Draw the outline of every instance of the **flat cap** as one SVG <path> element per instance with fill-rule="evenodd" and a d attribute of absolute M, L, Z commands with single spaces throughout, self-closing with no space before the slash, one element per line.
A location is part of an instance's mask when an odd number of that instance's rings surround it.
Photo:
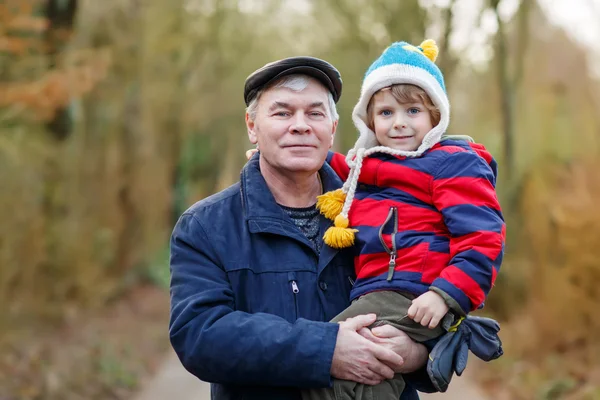
<path fill-rule="evenodd" d="M 303 56 L 299 57 L 292 57 L 283 59 L 269 63 L 252 73 L 245 81 L 244 94 L 244 99 L 247 106 L 256 97 L 257 93 L 271 82 L 273 82 L 284 76 L 294 74 L 302 74 L 310 76 L 321 82 L 332 93 L 334 101 L 337 103 L 341 95 L 342 89 L 342 80 L 339 71 L 331 64 L 323 60 L 312 57 Z"/>

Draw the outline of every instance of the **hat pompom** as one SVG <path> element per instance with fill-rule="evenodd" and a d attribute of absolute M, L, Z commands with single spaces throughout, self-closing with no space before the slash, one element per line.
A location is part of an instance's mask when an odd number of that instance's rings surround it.
<path fill-rule="evenodd" d="M 317 201 L 316 206 L 319 211 L 328 219 L 333 220 L 340 214 L 343 208 L 344 203 L 346 199 L 346 195 L 341 188 L 336 190 L 331 191 L 317 197 Z"/>
<path fill-rule="evenodd" d="M 424 41 L 418 46 L 421 48 L 424 55 L 433 62 L 435 62 L 439 53 L 439 51 L 438 47 L 436 43 L 433 39 L 428 39 Z"/>
<path fill-rule="evenodd" d="M 341 214 L 335 218 L 334 225 L 327 230 L 324 235 L 324 242 L 328 245 L 333 248 L 340 249 L 352 246 L 354 244 L 355 236 L 354 232 L 359 232 L 356 229 L 348 228 L 349 223 L 348 218 Z"/>

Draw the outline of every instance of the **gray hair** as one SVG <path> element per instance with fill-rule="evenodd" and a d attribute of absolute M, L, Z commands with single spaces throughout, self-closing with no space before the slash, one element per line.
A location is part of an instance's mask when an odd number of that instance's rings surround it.
<path fill-rule="evenodd" d="M 306 88 L 312 78 L 306 75 L 300 74 L 291 74 L 293 75 L 286 76 L 282 78 L 274 84 L 260 90 L 252 101 L 251 101 L 246 110 L 251 120 L 255 120 L 258 109 L 258 102 L 263 92 L 271 87 L 282 88 L 286 88 L 296 92 L 300 92 Z M 328 91 L 328 115 L 332 121 L 338 121 L 339 117 L 334 99 L 332 93 Z"/>

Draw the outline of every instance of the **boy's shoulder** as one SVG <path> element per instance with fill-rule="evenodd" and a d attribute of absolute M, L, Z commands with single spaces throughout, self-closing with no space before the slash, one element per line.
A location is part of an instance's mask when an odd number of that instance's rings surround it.
<path fill-rule="evenodd" d="M 438 163 L 438 167 L 445 171 L 441 174 L 445 176 L 451 172 L 457 175 L 466 174 L 474 176 L 490 175 L 490 179 L 494 181 L 497 175 L 497 163 L 489 151 L 483 145 L 470 140 L 449 138 L 441 141 L 432 147 L 428 154 L 442 162 Z"/>
<path fill-rule="evenodd" d="M 453 154 L 459 152 L 475 152 L 474 148 L 471 146 L 476 144 L 472 141 L 461 139 L 448 138 L 441 141 L 436 144 L 431 148 L 432 152 L 436 151 L 449 154 Z"/>
<path fill-rule="evenodd" d="M 467 136 L 452 136 L 442 140 L 432 147 L 428 154 L 435 154 L 439 157 L 448 156 L 458 153 L 466 154 L 462 157 L 468 157 L 477 156 L 481 158 L 489 165 L 496 163 L 493 157 L 483 144 L 477 143 Z"/>
<path fill-rule="evenodd" d="M 439 142 L 426 151 L 422 156 L 413 158 L 414 162 L 421 164 L 427 163 L 437 166 L 447 162 L 452 162 L 458 158 L 469 157 L 476 157 L 477 153 L 472 149 L 469 142 L 465 140 L 455 139 L 449 139 Z"/>

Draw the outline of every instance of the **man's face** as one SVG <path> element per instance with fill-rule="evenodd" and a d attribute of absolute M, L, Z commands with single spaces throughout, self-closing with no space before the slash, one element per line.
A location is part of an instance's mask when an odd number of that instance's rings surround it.
<path fill-rule="evenodd" d="M 246 122 L 251 143 L 258 144 L 261 154 L 261 162 L 265 162 L 269 167 L 284 174 L 305 173 L 313 173 L 319 170 L 326 159 L 327 153 L 333 143 L 333 138 L 337 125 L 337 121 L 332 121 L 328 107 L 328 90 L 315 80 L 310 79 L 306 88 L 298 93 L 287 88 L 273 87 L 263 92 L 258 102 L 258 109 L 254 121 L 246 114 Z"/>

